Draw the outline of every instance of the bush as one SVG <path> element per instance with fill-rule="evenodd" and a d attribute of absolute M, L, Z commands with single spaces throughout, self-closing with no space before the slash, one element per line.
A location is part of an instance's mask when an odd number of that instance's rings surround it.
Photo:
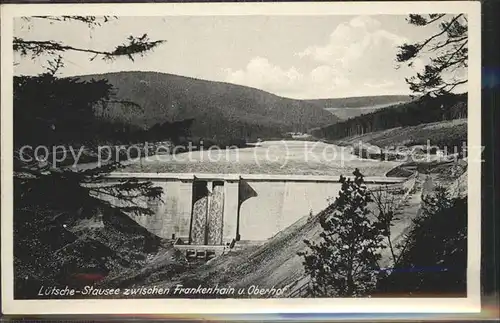
<path fill-rule="evenodd" d="M 382 243 L 383 237 L 377 221 L 370 219 L 370 212 L 367 206 L 372 201 L 370 193 L 364 184 L 363 176 L 357 168 L 354 172 L 355 180 L 339 177 L 342 185 L 339 195 L 329 211 L 319 220 L 324 231 L 320 234 L 322 241 L 318 244 L 304 240 L 310 250 L 304 253 L 298 253 L 304 257 L 305 272 L 311 277 L 310 294 L 323 297 L 367 296 L 376 285 L 377 280 L 381 273 L 378 269 L 377 261 L 381 258 L 379 251 L 384 247 Z"/>
<path fill-rule="evenodd" d="M 467 198 L 451 198 L 445 187 L 437 187 L 434 193 L 423 198 L 423 207 L 422 212 L 414 221 L 413 226 L 403 244 L 399 260 L 391 274 L 387 278 L 380 281 L 378 291 L 384 293 L 394 293 L 412 295 L 437 295 L 449 294 L 466 296 L 467 244 Z"/>

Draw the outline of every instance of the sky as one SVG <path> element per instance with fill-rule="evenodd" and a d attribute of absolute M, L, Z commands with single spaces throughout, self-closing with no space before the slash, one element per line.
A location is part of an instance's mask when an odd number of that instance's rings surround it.
<path fill-rule="evenodd" d="M 300 99 L 312 99 L 371 95 L 410 94 L 404 78 L 415 74 L 425 63 L 421 60 L 416 62 L 413 67 L 402 66 L 398 69 L 395 57 L 398 45 L 422 40 L 433 33 L 435 27 L 418 27 L 409 25 L 403 15 L 379 15 L 367 16 L 326 15 L 322 16 L 180 16 L 158 17 L 122 17 L 90 30 L 85 24 L 72 22 L 50 22 L 34 18 L 28 21 L 17 17 L 14 26 L 14 36 L 30 40 L 56 40 L 72 46 L 100 50 L 111 50 L 123 43 L 129 35 L 139 36 L 145 33 L 153 40 L 167 40 L 164 44 L 133 62 L 124 57 L 111 62 L 99 59 L 91 60 L 92 56 L 85 53 L 67 53 L 63 55 L 64 66 L 59 72 L 59 76 L 69 76 L 122 71 L 154 71 L 174 74 L 208 80 L 228 82 L 257 88 L 285 97 Z M 33 60 L 29 57 L 21 57 L 16 54 L 14 71 L 16 75 L 29 75 L 41 73 L 47 65 L 48 55 Z"/>

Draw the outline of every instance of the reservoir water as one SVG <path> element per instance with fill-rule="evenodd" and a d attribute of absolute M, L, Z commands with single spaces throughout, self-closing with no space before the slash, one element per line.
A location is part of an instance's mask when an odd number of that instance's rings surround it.
<path fill-rule="evenodd" d="M 207 149 L 190 151 L 177 154 L 159 154 L 129 161 L 123 172 L 164 173 L 199 173 L 222 174 L 234 174 L 321 175 L 333 176 L 340 175 L 350 175 L 356 167 L 366 176 L 381 176 L 400 163 L 394 162 L 362 159 L 352 153 L 350 148 L 314 141 L 284 141 L 264 141 L 261 146 L 245 148 L 221 149 L 214 147 Z"/>

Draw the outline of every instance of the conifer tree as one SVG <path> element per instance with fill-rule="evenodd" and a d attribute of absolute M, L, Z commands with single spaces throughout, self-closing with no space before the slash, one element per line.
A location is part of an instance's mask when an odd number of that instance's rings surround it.
<path fill-rule="evenodd" d="M 410 14 L 407 20 L 412 25 L 424 28 L 430 26 L 438 26 L 438 31 L 423 40 L 410 44 L 406 43 L 401 46 L 397 58 L 397 62 L 413 65 L 416 59 L 429 59 L 423 70 L 419 72 L 414 76 L 406 79 L 411 91 L 417 95 L 434 97 L 452 92 L 456 87 L 467 83 L 467 76 L 466 69 L 468 65 L 468 20 L 465 14 L 448 15 L 443 13 L 426 15 L 416 14 Z"/>
<path fill-rule="evenodd" d="M 81 48 L 52 39 L 26 40 L 15 36 L 12 49 L 20 55 L 22 59 L 35 59 L 49 56 L 45 73 L 34 76 L 18 76 L 14 77 L 14 150 L 13 154 L 14 174 L 14 252 L 15 292 L 26 296 L 33 292 L 42 282 L 60 283 L 59 277 L 72 267 L 85 272 L 85 267 L 102 268 L 99 270 L 109 270 L 109 254 L 104 247 L 93 241 L 81 240 L 65 225 L 75 219 L 94 216 L 98 211 L 105 210 L 109 218 L 131 213 L 147 215 L 153 212 L 139 203 L 140 199 L 158 200 L 163 191 L 150 183 L 131 179 L 109 184 L 104 177 L 122 165 L 115 161 L 85 169 L 63 168 L 51 162 L 51 155 L 45 160 L 36 159 L 33 150 L 20 149 L 26 146 L 47 148 L 49 152 L 54 145 L 78 146 L 86 144 L 87 153 L 96 152 L 97 146 L 90 144 L 97 134 L 91 130 L 96 121 L 94 109 L 97 104 L 111 102 L 113 87 L 105 81 L 81 81 L 71 78 L 57 78 L 57 73 L 64 65 L 63 53 L 70 51 L 88 53 L 90 61 L 100 57 L 106 61 L 123 57 L 134 60 L 137 55 L 142 55 L 160 45 L 164 41 L 151 41 L 146 34 L 139 37 L 129 37 L 125 43 L 116 46 L 114 50 L 106 51 L 90 48 Z M 27 23 L 37 19 L 48 20 L 54 23 L 84 23 L 90 28 L 95 28 L 110 21 L 111 17 L 53 16 L 21 17 Z M 76 256 L 79 252 L 67 247 L 71 245 L 80 247 L 81 257 Z M 99 197 L 106 196 L 120 203 L 111 203 Z"/>
<path fill-rule="evenodd" d="M 363 175 L 356 169 L 353 173 L 355 179 L 340 177 L 341 188 L 335 202 L 327 209 L 320 219 L 320 223 L 323 230 L 320 235 L 322 240 L 318 243 L 304 240 L 310 250 L 298 254 L 303 255 L 306 274 L 310 275 L 310 292 L 313 296 L 326 297 L 356 297 L 368 295 L 375 286 L 380 273 L 377 262 L 380 258 L 380 250 L 384 247 L 382 243 L 383 237 L 380 232 L 376 219 L 370 216 L 368 205 L 372 200 L 371 195 L 364 183 Z"/>

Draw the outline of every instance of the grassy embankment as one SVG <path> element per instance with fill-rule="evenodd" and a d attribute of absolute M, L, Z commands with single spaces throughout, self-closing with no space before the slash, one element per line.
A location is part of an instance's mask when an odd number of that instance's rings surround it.
<path fill-rule="evenodd" d="M 383 148 L 385 147 L 427 145 L 429 142 L 431 146 L 437 146 L 441 148 L 448 147 L 449 152 L 453 151 L 453 147 L 461 148 L 462 142 L 467 141 L 467 119 L 454 119 L 456 120 L 443 121 L 423 124 L 415 126 L 393 128 L 385 130 L 373 132 L 332 141 L 334 143 L 340 145 L 354 145 L 360 142 L 367 143 Z"/>
<path fill-rule="evenodd" d="M 303 297 L 304 287 L 307 283 L 301 257 L 296 253 L 307 249 L 303 239 L 318 241 L 321 231 L 320 218 L 330 210 L 331 206 L 321 212 L 313 215 L 306 215 L 284 230 L 280 232 L 260 246 L 252 246 L 228 252 L 196 268 L 191 268 L 184 272 L 172 274 L 171 261 L 154 261 L 148 264 L 141 273 L 135 276 L 117 278 L 125 285 L 129 287 L 150 287 L 154 286 L 173 289 L 178 284 L 188 287 L 212 287 L 217 285 L 221 287 L 248 288 L 254 284 L 262 288 L 286 288 L 285 297 Z M 422 196 L 431 192 L 436 185 L 447 185 L 456 194 L 463 191 L 467 175 L 462 167 L 453 170 L 448 167 L 437 167 L 429 168 L 429 174 L 422 174 L 412 177 L 401 186 L 403 192 L 409 193 L 407 202 L 391 229 L 391 240 L 394 246 L 402 241 L 411 228 L 413 221 L 421 212 Z M 383 249 L 381 267 L 391 266 L 391 257 L 388 249 Z M 237 297 L 260 297 L 245 294 Z M 372 204 L 369 208 L 376 213 L 376 207 Z"/>
<path fill-rule="evenodd" d="M 226 286 L 246 288 L 252 285 L 257 285 L 263 288 L 279 287 L 287 287 L 287 297 L 300 297 L 307 280 L 304 276 L 302 258 L 296 253 L 305 249 L 304 239 L 317 240 L 321 231 L 318 219 L 323 215 L 328 209 L 312 216 L 306 215 L 297 222 L 270 239 L 262 245 L 231 251 L 199 267 L 187 269 L 186 273 L 172 270 L 173 262 L 163 257 L 153 259 L 142 271 L 126 273 L 115 278 L 114 282 L 124 286 L 149 286 L 174 287 L 177 283 L 188 287 L 196 287 L 200 284 L 204 286 Z M 434 163 L 406 164 L 402 167 L 395 168 L 392 172 L 394 176 L 411 175 L 417 168 L 420 172 L 402 184 L 406 190 L 411 191 L 408 200 L 392 229 L 391 241 L 394 245 L 402 241 L 411 228 L 413 221 L 421 212 L 422 196 L 431 192 L 436 185 L 443 185 L 463 194 L 466 189 L 466 164 L 462 162 L 452 163 Z M 427 141 L 441 148 L 460 144 L 467 139 L 467 119 L 458 119 L 450 121 L 437 122 L 408 127 L 394 128 L 351 137 L 331 142 L 338 145 L 352 145 L 361 142 L 381 147 L 402 145 L 408 147 L 419 145 L 427 145 Z M 390 266 L 390 253 L 385 249 L 383 256 L 382 266 Z"/>
<path fill-rule="evenodd" d="M 394 128 L 341 139 L 328 142 L 343 146 L 349 146 L 353 148 L 353 153 L 364 158 L 400 162 L 393 169 L 386 173 L 387 176 L 410 176 L 416 170 L 426 173 L 429 167 L 441 164 L 449 164 L 458 160 L 454 158 L 446 159 L 437 157 L 436 153 L 440 149 L 445 155 L 452 156 L 463 153 L 463 149 L 467 142 L 467 119 L 456 119 L 452 120 L 423 124 L 415 126 Z"/>

